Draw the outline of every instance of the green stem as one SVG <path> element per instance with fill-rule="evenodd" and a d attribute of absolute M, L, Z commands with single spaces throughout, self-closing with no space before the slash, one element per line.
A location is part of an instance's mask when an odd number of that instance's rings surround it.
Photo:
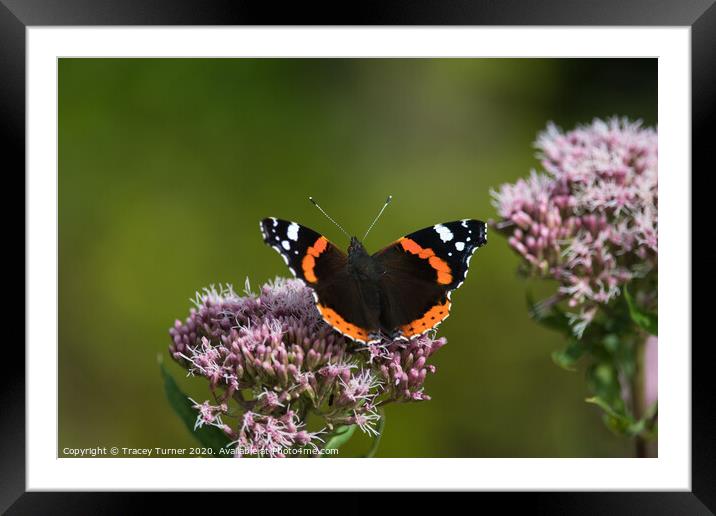
<path fill-rule="evenodd" d="M 632 400 L 632 409 L 634 418 L 637 422 L 643 417 L 646 411 L 645 390 L 645 363 L 646 335 L 641 335 L 642 338 L 638 338 L 635 343 L 635 368 L 631 386 Z M 649 456 L 648 444 L 643 436 L 637 435 L 635 438 L 635 449 L 636 457 L 640 458 L 644 458 Z"/>

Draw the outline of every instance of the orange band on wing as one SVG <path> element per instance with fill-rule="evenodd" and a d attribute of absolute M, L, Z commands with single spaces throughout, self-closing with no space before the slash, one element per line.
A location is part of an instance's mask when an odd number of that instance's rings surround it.
<path fill-rule="evenodd" d="M 320 304 L 316 305 L 324 320 L 335 329 L 355 340 L 359 340 L 365 342 L 368 340 L 368 331 L 348 322 L 334 310 Z"/>
<path fill-rule="evenodd" d="M 302 261 L 302 266 L 304 277 L 311 283 L 316 283 L 318 279 L 314 271 L 315 265 L 315 259 L 319 257 L 326 249 L 328 245 L 328 240 L 321 235 L 312 246 L 308 247 L 307 252 Z"/>
<path fill-rule="evenodd" d="M 438 283 L 446 285 L 452 283 L 452 272 L 450 267 L 447 262 L 435 255 L 434 251 L 429 248 L 424 248 L 411 239 L 404 237 L 398 240 L 402 247 L 405 251 L 416 255 L 422 259 L 428 259 L 430 266 L 436 271 Z"/>
<path fill-rule="evenodd" d="M 448 317 L 450 306 L 450 301 L 446 299 L 443 304 L 438 304 L 429 309 L 423 316 L 405 325 L 400 327 L 400 329 L 405 337 L 411 337 L 425 332 L 431 329 Z"/>

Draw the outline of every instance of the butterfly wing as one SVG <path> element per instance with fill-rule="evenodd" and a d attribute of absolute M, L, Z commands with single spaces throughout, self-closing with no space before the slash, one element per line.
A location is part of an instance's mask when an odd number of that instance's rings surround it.
<path fill-rule="evenodd" d="M 368 303 L 366 297 L 369 293 L 348 271 L 346 254 L 320 234 L 311 229 L 294 222 L 275 218 L 266 218 L 259 223 L 265 242 L 279 253 L 293 274 L 313 289 L 316 305 L 325 322 L 344 335 L 356 341 L 364 343 L 374 340 L 372 335 L 379 326 L 379 313 L 376 303 Z"/>
<path fill-rule="evenodd" d="M 313 230 L 297 223 L 272 217 L 264 219 L 259 223 L 265 243 L 278 252 L 295 277 L 299 278 L 310 286 L 316 285 L 318 278 L 334 274 L 346 265 L 347 257 L 343 252 L 321 235 Z"/>
<path fill-rule="evenodd" d="M 384 332 L 394 337 L 414 338 L 434 328 L 449 316 L 451 292 L 461 286 L 468 272 L 471 257 L 476 249 L 487 243 L 487 228 L 485 223 L 474 219 L 465 219 L 436 225 L 417 231 L 399 239 L 387 247 L 373 255 L 385 271 L 380 280 L 381 302 L 381 325 Z"/>

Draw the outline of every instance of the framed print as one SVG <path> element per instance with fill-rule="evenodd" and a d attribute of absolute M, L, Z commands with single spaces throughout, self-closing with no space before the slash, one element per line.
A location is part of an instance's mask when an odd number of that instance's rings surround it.
<path fill-rule="evenodd" d="M 517 3 L 428 5 L 422 11 L 382 5 L 354 22 L 334 14 L 247 12 L 225 3 L 199 8 L 189 2 L 135 10 L 109 3 L 89 6 L 3 1 L 3 107 L 9 154 L 24 171 L 26 198 L 26 346 L 6 349 L 13 366 L 3 400 L 3 508 L 19 514 L 84 503 L 87 511 L 134 507 L 140 498 L 109 491 L 534 491 L 545 511 L 577 511 L 585 502 L 601 511 L 704 512 L 714 509 L 711 383 L 699 345 L 692 347 L 691 240 L 691 168 L 703 164 L 713 101 L 715 8 L 708 2 L 599 8 L 587 3 L 547 2 L 536 12 Z M 107 491 L 87 498 L 75 491 Z"/>

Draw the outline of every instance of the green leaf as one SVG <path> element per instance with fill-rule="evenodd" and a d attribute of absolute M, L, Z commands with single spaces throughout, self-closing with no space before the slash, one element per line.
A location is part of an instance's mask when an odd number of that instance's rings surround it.
<path fill-rule="evenodd" d="M 576 371 L 575 363 L 579 360 L 586 350 L 586 346 L 584 342 L 575 338 L 571 338 L 568 345 L 565 349 L 553 351 L 551 355 L 553 362 L 558 366 L 569 371 Z"/>
<path fill-rule="evenodd" d="M 634 423 L 633 419 L 626 415 L 618 412 L 603 399 L 595 396 L 596 397 L 587 398 L 585 401 L 599 406 L 605 413 L 607 426 L 617 433 L 624 434 L 630 433 L 628 431 Z"/>
<path fill-rule="evenodd" d="M 604 336 L 602 340 L 602 344 L 607 351 L 613 355 L 620 349 L 620 339 L 618 335 L 611 333 Z"/>
<path fill-rule="evenodd" d="M 230 442 L 230 439 L 223 431 L 216 427 L 206 425 L 200 428 L 194 429 L 195 422 L 197 417 L 197 411 L 193 408 L 193 404 L 185 394 L 181 391 L 173 378 L 166 368 L 160 355 L 159 360 L 159 364 L 164 384 L 164 390 L 170 405 L 183 422 L 187 428 L 195 437 L 203 447 L 212 448 L 214 457 L 231 457 L 232 453 L 227 453 L 226 445 Z"/>
<path fill-rule="evenodd" d="M 332 437 L 326 442 L 325 449 L 338 449 L 347 442 L 352 436 L 356 429 L 357 425 L 344 425 L 336 428 L 336 429 Z"/>
<path fill-rule="evenodd" d="M 645 413 L 644 418 L 648 420 L 654 420 L 658 411 L 658 402 L 654 402 L 646 409 Z"/>
<path fill-rule="evenodd" d="M 614 364 L 610 361 L 600 361 L 589 364 L 586 373 L 587 382 L 590 392 L 594 393 L 594 397 L 601 400 L 614 410 L 621 414 L 626 413 L 624 400 L 622 398 L 622 389 L 618 371 Z"/>
<path fill-rule="evenodd" d="M 658 335 L 658 321 L 657 314 L 642 311 L 636 304 L 626 286 L 624 288 L 623 294 L 628 306 L 630 316 L 632 321 L 638 326 L 652 335 Z"/>
<path fill-rule="evenodd" d="M 378 425 L 377 431 L 377 435 L 373 436 L 371 447 L 368 451 L 363 457 L 367 458 L 375 457 L 374 456 L 378 449 L 383 433 L 385 425 L 385 414 L 381 407 L 379 410 L 380 418 Z"/>
<path fill-rule="evenodd" d="M 617 412 L 605 401 L 599 397 L 596 396 L 585 399 L 586 402 L 599 406 L 606 414 L 610 416 L 621 420 L 625 419 L 625 416 Z"/>
<path fill-rule="evenodd" d="M 535 301 L 530 291 L 527 291 L 526 298 L 529 316 L 542 325 L 548 328 L 562 332 L 569 336 L 573 335 L 572 327 L 566 313 L 554 304 L 546 307 Z"/>
<path fill-rule="evenodd" d="M 586 398 L 585 402 L 599 406 L 605 413 L 607 426 L 617 433 L 633 437 L 639 435 L 649 437 L 652 432 L 648 427 L 650 416 L 646 416 L 637 421 L 630 415 L 618 412 L 605 401 L 598 397 Z"/>

